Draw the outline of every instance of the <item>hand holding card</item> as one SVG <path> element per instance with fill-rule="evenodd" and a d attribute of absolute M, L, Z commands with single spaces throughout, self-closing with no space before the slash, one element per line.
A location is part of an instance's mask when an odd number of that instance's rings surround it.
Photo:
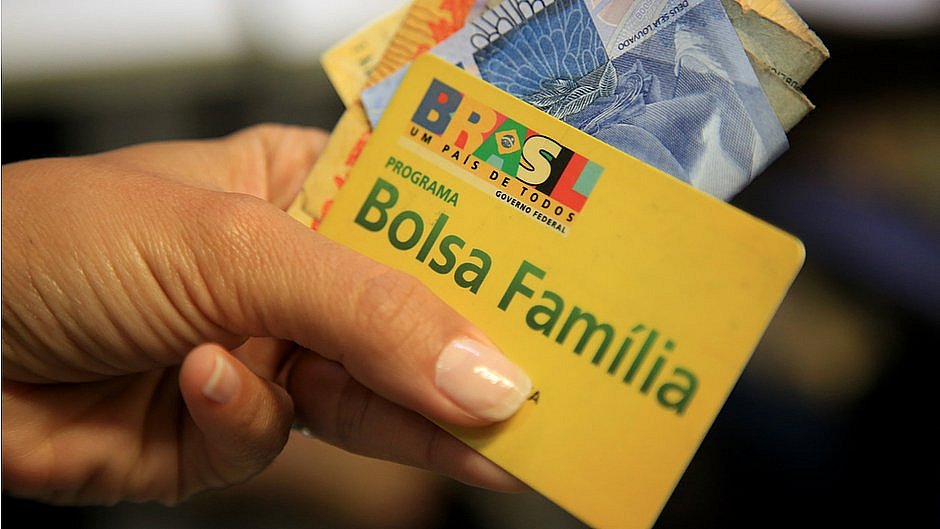
<path fill-rule="evenodd" d="M 364 150 L 320 230 L 324 234 L 386 264 L 412 274 L 487 333 L 500 349 L 532 377 L 532 400 L 511 420 L 485 429 L 449 429 L 453 434 L 594 528 L 649 528 L 653 523 L 732 388 L 804 260 L 803 247 L 796 239 L 627 155 L 432 56 L 418 59 Z"/>

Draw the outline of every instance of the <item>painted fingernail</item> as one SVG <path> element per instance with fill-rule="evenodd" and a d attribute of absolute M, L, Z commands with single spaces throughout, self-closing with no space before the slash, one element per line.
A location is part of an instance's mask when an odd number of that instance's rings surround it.
<path fill-rule="evenodd" d="M 227 403 L 238 393 L 241 384 L 240 379 L 236 371 L 225 356 L 220 353 L 216 353 L 214 367 L 212 372 L 208 380 L 202 389 L 204 395 L 209 399 L 221 404 Z"/>
<path fill-rule="evenodd" d="M 466 338 L 451 341 L 441 352 L 436 365 L 436 386 L 465 411 L 479 418 L 495 421 L 505 420 L 514 414 L 528 398 L 532 385 L 528 376 L 499 351 L 491 346 Z"/>

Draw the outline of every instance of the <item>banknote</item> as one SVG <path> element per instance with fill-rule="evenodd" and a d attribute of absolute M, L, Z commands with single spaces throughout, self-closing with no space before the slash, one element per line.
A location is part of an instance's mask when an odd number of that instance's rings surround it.
<path fill-rule="evenodd" d="M 749 54 L 747 54 L 759 81 L 773 108 L 774 112 L 785 131 L 789 132 L 816 107 L 803 92 L 792 85 L 779 75 L 779 70 L 771 67 L 755 57 Z"/>
<path fill-rule="evenodd" d="M 792 92 L 800 88 L 829 56 L 828 50 L 820 39 L 784 0 L 723 0 L 723 4 L 755 69 L 765 68 L 790 86 L 791 90 L 782 89 L 777 81 L 760 71 L 758 78 L 785 130 L 789 130 L 814 107 L 804 95 Z M 468 50 L 480 49 L 552 2 L 516 2 L 504 2 L 475 20 L 471 16 L 469 26 L 433 50 L 435 54 L 478 74 Z M 635 27 L 638 21 L 644 20 L 642 14 L 653 12 L 659 4 L 648 2 L 623 2 L 612 0 L 584 0 L 590 6 L 601 40 L 613 40 L 610 34 L 617 29 L 619 19 L 623 18 L 626 10 L 635 9 L 640 15 L 632 17 Z M 381 84 L 374 89 L 367 90 L 363 97 L 370 123 L 374 125 L 387 105 L 406 70 L 402 68 L 390 74 L 386 68 L 368 85 Z"/>
<path fill-rule="evenodd" d="M 436 55 L 479 76 L 474 63 L 473 53 L 526 22 L 535 14 L 552 4 L 555 0 L 503 0 L 497 4 L 487 3 L 488 8 L 479 16 L 469 21 L 460 29 L 429 50 Z M 374 127 L 392 99 L 408 69 L 406 64 L 364 90 L 360 96 L 370 123 Z M 595 0 L 583 0 L 591 3 Z"/>
<path fill-rule="evenodd" d="M 432 52 L 437 55 L 443 46 L 445 57 L 492 84 L 566 122 L 718 198 L 728 201 L 788 147 L 786 135 L 769 102 L 719 0 L 558 0 L 535 12 L 530 18 L 481 48 L 470 44 L 457 53 L 446 47 L 453 37 Z M 362 95 L 368 113 L 372 102 L 367 89 Z"/>
<path fill-rule="evenodd" d="M 776 75 L 793 88 L 800 90 L 819 68 L 831 55 L 823 42 L 809 27 L 789 4 L 783 0 L 721 0 L 747 52 L 767 66 Z"/>
<path fill-rule="evenodd" d="M 723 5 L 745 49 L 759 81 L 784 130 L 788 132 L 816 107 L 803 92 L 802 87 L 829 57 L 829 52 L 826 46 L 793 9 L 783 0 L 722 0 Z"/>
<path fill-rule="evenodd" d="M 434 54 L 479 76 L 473 54 L 523 24 L 538 12 L 553 4 L 555 0 L 505 0 L 498 2 L 487 2 L 488 8 L 478 18 L 473 18 L 461 29 L 431 49 Z M 590 12 L 600 39 L 612 48 L 608 52 L 612 57 L 624 51 L 625 47 L 615 33 L 631 35 L 649 25 L 660 16 L 668 0 L 580 0 Z M 390 73 L 386 68 L 378 68 L 362 94 L 362 101 L 371 124 L 375 126 L 391 100 L 407 69 L 406 63 Z"/>
<path fill-rule="evenodd" d="M 391 37 L 380 60 L 364 86 L 371 86 L 412 61 L 416 56 L 429 50 L 464 26 L 466 22 L 479 16 L 493 0 L 414 0 L 407 8 L 407 12 Z"/>

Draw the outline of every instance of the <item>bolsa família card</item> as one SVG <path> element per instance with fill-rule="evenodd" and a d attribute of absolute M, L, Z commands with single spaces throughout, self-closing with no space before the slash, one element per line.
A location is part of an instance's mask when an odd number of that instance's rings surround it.
<path fill-rule="evenodd" d="M 530 375 L 536 392 L 517 415 L 504 423 L 481 429 L 449 429 L 454 435 L 593 528 L 651 528 L 735 383 L 802 265 L 805 251 L 797 239 L 605 144 L 428 54 L 417 60 L 365 148 L 319 232 L 381 262 L 414 275 L 488 334 L 501 350 Z"/>

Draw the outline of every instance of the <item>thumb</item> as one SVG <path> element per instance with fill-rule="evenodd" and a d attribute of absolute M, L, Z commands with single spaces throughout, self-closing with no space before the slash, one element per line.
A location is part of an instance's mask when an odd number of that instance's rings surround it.
<path fill-rule="evenodd" d="M 183 361 L 179 378 L 180 388 L 190 414 L 199 432 L 194 432 L 203 442 L 205 462 L 204 470 L 197 475 L 206 485 L 215 486 L 239 483 L 264 469 L 282 450 L 289 436 L 293 412 L 291 400 L 283 389 L 258 377 L 223 348 L 213 343 L 196 347 Z"/>
<path fill-rule="evenodd" d="M 387 399 L 436 420 L 463 426 L 475 426 L 508 418 L 527 400 L 532 385 L 525 373 L 502 354 L 483 332 L 455 311 L 414 278 L 380 264 L 331 241 L 262 201 L 231 198 L 227 207 L 210 209 L 225 212 L 218 221 L 229 229 L 213 229 L 191 247 L 208 247 L 216 251 L 203 252 L 197 267 L 213 308 L 212 321 L 231 332 L 243 336 L 266 336 L 290 340 L 342 365 L 357 381 Z"/>

